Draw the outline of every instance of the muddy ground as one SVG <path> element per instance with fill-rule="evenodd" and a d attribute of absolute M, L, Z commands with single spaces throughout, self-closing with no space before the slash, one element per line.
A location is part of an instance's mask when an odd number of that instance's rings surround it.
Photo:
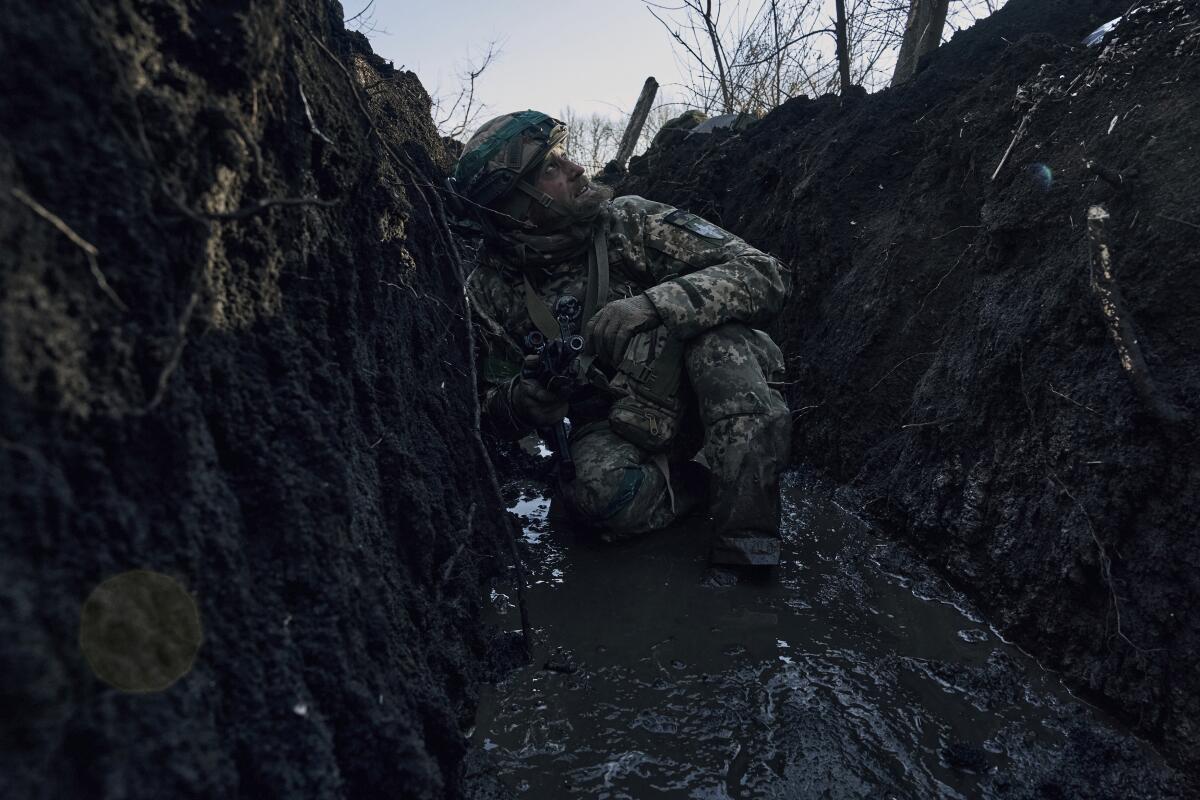
<path fill-rule="evenodd" d="M 679 798 L 702 800 L 824 798 L 927 798 L 1164 800 L 1194 796 L 1195 788 L 1125 726 L 1068 691 L 1057 677 L 996 632 L 970 600 L 954 589 L 900 539 L 880 537 L 846 505 L 842 488 L 798 467 L 782 479 L 782 564 L 767 578 L 716 589 L 701 582 L 709 539 L 703 520 L 693 516 L 666 530 L 613 547 L 555 516 L 540 482 L 521 479 L 505 486 L 506 502 L 524 521 L 521 549 L 528 564 L 527 606 L 538 633 L 532 659 L 483 692 L 466 775 L 477 799 L 514 796 L 529 800 Z M 503 586 L 492 595 L 491 615 L 502 628 L 518 626 L 515 604 Z"/>
<path fill-rule="evenodd" d="M 364 38 L 345 34 L 336 2 L 231 1 L 73 2 L 6 4 L 0 23 L 0 656 L 0 797 L 431 797 L 456 795 L 488 634 L 479 624 L 481 580 L 499 570 L 508 532 L 480 442 L 473 434 L 473 382 L 457 272 L 436 198 L 427 192 L 446 168 L 421 84 L 371 55 Z M 190 673 L 164 693 L 125 694 L 97 680 L 79 648 L 81 605 L 100 581 L 138 567 L 172 575 L 196 599 L 204 641 Z"/>
<path fill-rule="evenodd" d="M 1197 517 L 1200 470 L 1194 424 L 1200 386 L 1198 306 L 1200 233 L 1195 184 L 1200 136 L 1200 17 L 1194 3 L 1149 2 L 1095 49 L 1078 44 L 1088 30 L 1128 9 L 1128 2 L 1013 2 L 936 52 L 912 85 L 867 97 L 793 99 L 742 134 L 676 135 L 633 163 L 621 190 L 689 208 L 787 259 L 795 266 L 796 292 L 774 331 L 789 358 L 796 458 L 847 484 L 881 528 L 905 536 L 1006 633 L 1094 700 L 1157 743 L 1173 762 L 1195 773 L 1200 767 L 1200 640 Z M 1116 280 L 1150 377 L 1143 393 L 1123 365 L 1092 285 L 1086 214 L 1093 203 L 1105 206 Z"/>

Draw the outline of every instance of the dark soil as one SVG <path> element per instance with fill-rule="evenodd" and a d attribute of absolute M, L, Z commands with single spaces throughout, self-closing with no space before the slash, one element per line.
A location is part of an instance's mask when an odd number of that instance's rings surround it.
<path fill-rule="evenodd" d="M 634 162 L 620 190 L 687 207 L 792 262 L 796 277 L 794 297 L 774 331 L 789 358 L 796 457 L 847 483 L 883 528 L 903 534 L 1013 638 L 1152 741 L 1178 766 L 1200 773 L 1200 620 L 1200 546 L 1196 539 L 1200 476 L 1193 421 L 1200 403 L 1200 224 L 1195 185 L 1200 137 L 1200 12 L 1182 0 L 1151 3 L 1130 17 L 1101 47 L 1083 48 L 1082 36 L 1129 7 L 1129 2 L 1016 1 L 934 53 L 912 85 L 874 95 L 793 99 L 741 134 L 676 137 Z M 1121 363 L 1091 283 L 1086 214 L 1093 203 L 1106 206 L 1115 274 L 1155 388 L 1141 395 Z"/>
<path fill-rule="evenodd" d="M 0 797 L 456 797 L 488 641 L 479 620 L 480 584 L 506 564 L 509 525 L 473 424 L 474 387 L 458 270 L 432 185 L 447 166 L 422 86 L 370 54 L 364 38 L 344 33 L 338 3 L 169 0 L 47 3 L 17 0 L 0 17 L 0 642 L 0 751 Z M 124 694 L 96 679 L 79 649 L 81 606 L 101 580 L 137 567 L 167 573 L 196 599 L 205 638 L 192 671 L 164 693 Z"/>

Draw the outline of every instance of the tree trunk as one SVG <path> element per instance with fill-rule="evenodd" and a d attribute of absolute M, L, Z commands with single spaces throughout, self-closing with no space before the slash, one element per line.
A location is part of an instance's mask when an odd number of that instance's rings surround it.
<path fill-rule="evenodd" d="M 649 77 L 645 82 L 642 90 L 627 127 L 624 132 L 614 161 L 619 169 L 623 170 L 637 143 L 651 108 L 656 93 L 659 86 L 654 77 Z"/>
<path fill-rule="evenodd" d="M 850 60 L 848 46 L 847 23 L 846 17 L 845 0 L 836 0 L 836 20 L 835 24 L 836 42 L 840 81 L 840 91 L 844 96 L 850 88 Z"/>
<path fill-rule="evenodd" d="M 912 0 L 904 36 L 893 76 L 892 85 L 900 85 L 913 77 L 921 58 L 934 50 L 939 45 L 948 10 L 949 0 Z"/>
<path fill-rule="evenodd" d="M 724 107 L 722 112 L 727 114 L 733 112 L 733 102 L 731 89 L 725 67 L 719 35 L 717 31 L 715 21 L 712 16 L 712 1 L 708 0 L 703 16 L 707 32 L 710 38 L 718 71 L 720 87 Z"/>

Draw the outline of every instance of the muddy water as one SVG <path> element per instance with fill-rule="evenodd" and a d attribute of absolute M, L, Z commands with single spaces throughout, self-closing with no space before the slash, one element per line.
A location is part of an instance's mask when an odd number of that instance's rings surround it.
<path fill-rule="evenodd" d="M 533 486 L 514 487 L 514 510 L 525 519 L 524 546 L 532 584 L 526 596 L 538 643 L 531 664 L 484 691 L 474 736 L 487 767 L 516 796 L 531 798 L 1055 797 L 1062 796 L 1164 797 L 1178 795 L 1177 781 L 1153 751 L 1071 695 L 1033 660 L 999 639 L 977 612 L 900 547 L 878 538 L 834 500 L 832 490 L 811 477 L 792 474 L 785 479 L 785 562 L 770 580 L 720 589 L 702 587 L 705 535 L 696 522 L 619 546 L 604 545 L 547 520 L 548 503 Z M 493 593 L 496 622 L 511 629 L 520 623 L 504 594 Z"/>

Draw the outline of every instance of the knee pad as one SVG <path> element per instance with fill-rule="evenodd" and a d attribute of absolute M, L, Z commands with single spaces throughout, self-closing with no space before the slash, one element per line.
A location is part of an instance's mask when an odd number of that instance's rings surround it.
<path fill-rule="evenodd" d="M 633 503 L 645 480 L 645 472 L 642 466 L 628 465 L 620 468 L 593 475 L 579 474 L 574 481 L 563 485 L 564 497 L 577 515 L 590 524 L 603 527 Z"/>

